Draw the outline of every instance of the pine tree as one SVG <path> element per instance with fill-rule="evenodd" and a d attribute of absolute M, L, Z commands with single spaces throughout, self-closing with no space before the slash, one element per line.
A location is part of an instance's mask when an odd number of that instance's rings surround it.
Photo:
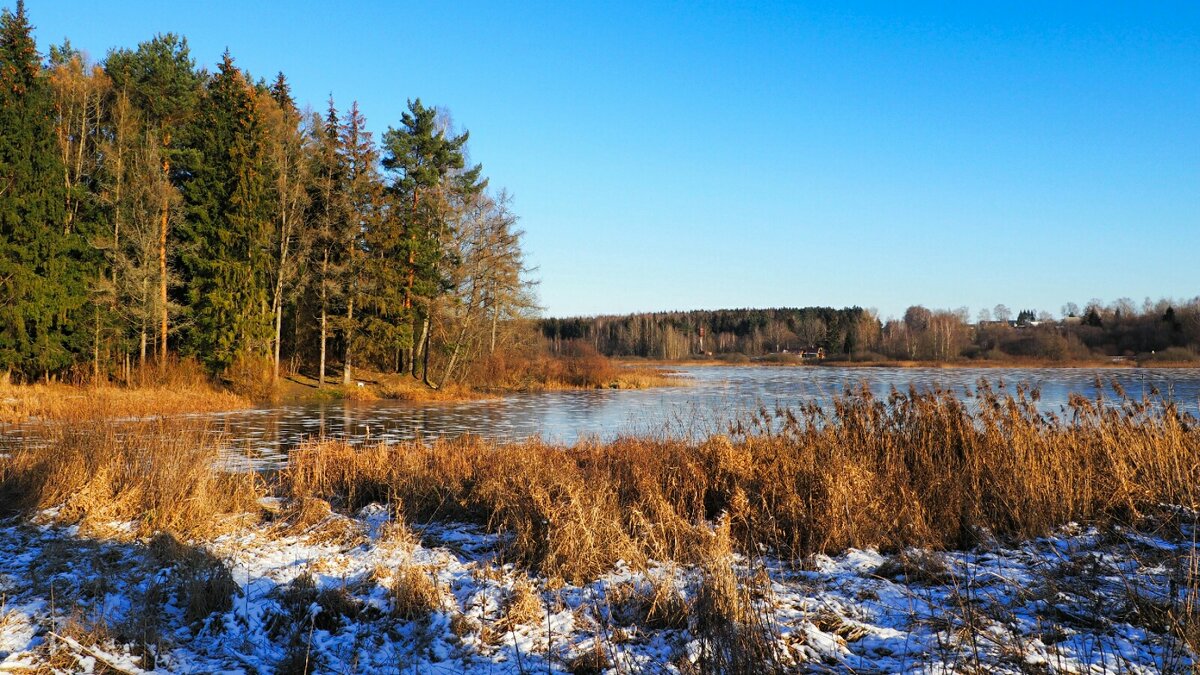
<path fill-rule="evenodd" d="M 411 371 L 415 378 L 420 367 L 426 384 L 430 384 L 428 371 L 430 328 L 435 300 L 449 289 L 449 279 L 444 268 L 447 235 L 455 202 L 465 202 L 465 195 L 481 190 L 484 185 L 480 181 L 481 167 L 477 165 L 465 170 L 464 148 L 469 136 L 468 132 L 448 137 L 435 108 L 426 107 L 418 100 L 408 102 L 408 110 L 402 116 L 400 129 L 388 129 L 384 137 L 385 156 L 383 166 L 396 174 L 390 189 L 396 208 L 401 209 L 406 242 L 404 307 L 414 309 L 414 336 L 418 336 L 412 348 Z"/>
<path fill-rule="evenodd" d="M 62 166 L 55 142 L 52 93 L 40 70 L 40 61 L 23 2 L 18 1 L 15 12 L 4 10 L 0 17 L 0 132 L 0 370 L 7 374 L 16 369 L 28 375 L 51 371 L 68 365 L 72 358 L 73 331 L 72 316 L 85 300 L 78 260 L 82 248 L 67 232 Z"/>

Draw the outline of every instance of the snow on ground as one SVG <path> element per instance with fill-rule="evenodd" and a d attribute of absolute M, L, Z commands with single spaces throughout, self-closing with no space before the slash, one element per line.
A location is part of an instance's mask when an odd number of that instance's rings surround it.
<path fill-rule="evenodd" d="M 754 608 L 737 623 L 725 624 L 703 612 L 704 572 L 665 564 L 641 572 L 620 564 L 606 576 L 582 587 L 534 577 L 498 561 L 499 539 L 462 525 L 432 525 L 417 538 L 393 524 L 385 507 L 370 506 L 352 518 L 331 515 L 310 527 L 267 525 L 196 546 L 164 537 L 149 541 L 86 538 L 77 528 L 9 522 L 0 531 L 0 673 L 36 668 L 61 672 L 328 673 L 523 673 L 528 672 L 691 673 L 750 658 L 773 660 L 786 672 L 1081 672 L 1147 673 L 1191 670 L 1194 656 L 1180 639 L 1195 549 L 1190 529 L 1165 537 L 1127 530 L 1064 529 L 1056 536 L 1009 548 L 993 545 L 962 553 L 907 552 L 890 556 L 863 549 L 811 560 L 801 567 L 770 559 L 734 561 L 744 607 Z"/>

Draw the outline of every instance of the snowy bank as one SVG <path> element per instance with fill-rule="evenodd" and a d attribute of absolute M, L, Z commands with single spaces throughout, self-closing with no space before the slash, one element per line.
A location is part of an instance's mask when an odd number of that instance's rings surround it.
<path fill-rule="evenodd" d="M 1190 524 L 1155 534 L 1116 527 L 1100 530 L 1071 527 L 1012 548 L 990 543 L 968 552 L 942 553 L 914 550 L 888 556 L 868 549 L 812 558 L 803 565 L 731 555 L 708 569 L 652 563 L 644 570 L 621 564 L 590 583 L 576 585 L 534 576 L 501 560 L 502 539 L 464 525 L 405 526 L 376 504 L 348 517 L 333 513 L 248 527 L 203 543 L 179 541 L 166 535 L 139 541 L 127 524 L 114 523 L 109 538 L 86 538 L 74 527 L 11 521 L 0 529 L 0 672 L 332 672 L 504 673 L 761 672 L 1183 672 L 1196 663 L 1196 531 Z"/>

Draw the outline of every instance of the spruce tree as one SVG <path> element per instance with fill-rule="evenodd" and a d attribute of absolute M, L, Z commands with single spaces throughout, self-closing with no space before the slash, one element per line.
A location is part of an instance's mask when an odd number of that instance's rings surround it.
<path fill-rule="evenodd" d="M 378 171 L 379 158 L 370 134 L 366 129 L 366 121 L 359 110 L 357 102 L 353 102 L 348 116 L 340 130 L 340 150 L 345 162 L 346 172 L 346 203 L 349 217 L 341 231 L 341 243 L 344 250 L 343 294 L 345 301 L 345 312 L 340 322 L 343 336 L 343 385 L 351 382 L 354 353 L 363 347 L 360 329 L 363 298 L 368 298 L 368 304 L 378 307 L 378 303 L 370 300 L 378 286 L 366 276 L 370 269 L 365 263 L 365 244 L 370 232 L 376 230 L 381 219 L 383 186 Z"/>
<path fill-rule="evenodd" d="M 23 2 L 18 1 L 15 12 L 4 10 L 0 16 L 0 236 L 0 371 L 6 374 L 15 370 L 31 375 L 59 369 L 72 362 L 73 316 L 85 299 L 78 259 L 81 248 L 66 231 L 62 166 L 54 137 L 52 96 L 41 70 L 39 57 Z"/>
<path fill-rule="evenodd" d="M 268 305 L 271 226 L 271 194 L 263 130 L 256 107 L 255 91 L 227 51 L 215 75 L 209 82 L 192 131 L 193 160 L 186 168 L 191 177 L 184 187 L 187 216 L 180 233 L 187 243 L 180 258 L 187 284 L 186 295 L 190 320 L 183 348 L 217 370 L 229 367 L 241 356 L 265 355 L 271 332 L 271 313 Z"/>
<path fill-rule="evenodd" d="M 330 99 L 325 117 L 314 119 L 312 127 L 309 202 L 309 227 L 306 231 L 306 249 L 309 255 L 308 268 L 312 270 L 307 281 L 308 312 L 304 313 L 315 321 L 318 344 L 318 386 L 323 388 L 325 381 L 328 347 L 333 327 L 330 318 L 338 315 L 338 305 L 343 295 L 343 260 L 346 249 L 343 243 L 342 230 L 350 218 L 347 190 L 348 166 L 340 145 L 341 124 L 334 102 Z"/>

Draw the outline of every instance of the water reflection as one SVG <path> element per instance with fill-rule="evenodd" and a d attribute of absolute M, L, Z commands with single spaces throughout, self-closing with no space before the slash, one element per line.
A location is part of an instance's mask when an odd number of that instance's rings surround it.
<path fill-rule="evenodd" d="M 629 391 L 601 390 L 515 394 L 495 399 L 452 403 L 354 402 L 350 401 L 296 405 L 212 415 L 212 431 L 268 460 L 283 458 L 288 449 L 310 438 L 337 438 L 359 443 L 380 440 L 432 439 L 469 433 L 493 439 L 513 440 L 537 436 L 556 442 L 570 443 L 583 438 L 610 439 L 620 435 L 706 435 L 723 429 L 725 421 L 763 407 L 792 406 L 813 401 L 826 404 L 832 396 L 865 383 L 876 395 L 885 396 L 894 388 L 926 391 L 940 387 L 968 397 L 982 377 L 997 390 L 1013 392 L 1018 384 L 1039 388 L 1043 410 L 1054 411 L 1065 405 L 1071 391 L 1094 397 L 1098 378 L 1108 397 L 1115 381 L 1135 398 L 1157 391 L 1196 414 L 1200 390 L 1200 371 L 1187 369 L 1121 370 L 1051 369 L 947 369 L 738 367 L 688 367 L 679 369 L 691 386 Z"/>

